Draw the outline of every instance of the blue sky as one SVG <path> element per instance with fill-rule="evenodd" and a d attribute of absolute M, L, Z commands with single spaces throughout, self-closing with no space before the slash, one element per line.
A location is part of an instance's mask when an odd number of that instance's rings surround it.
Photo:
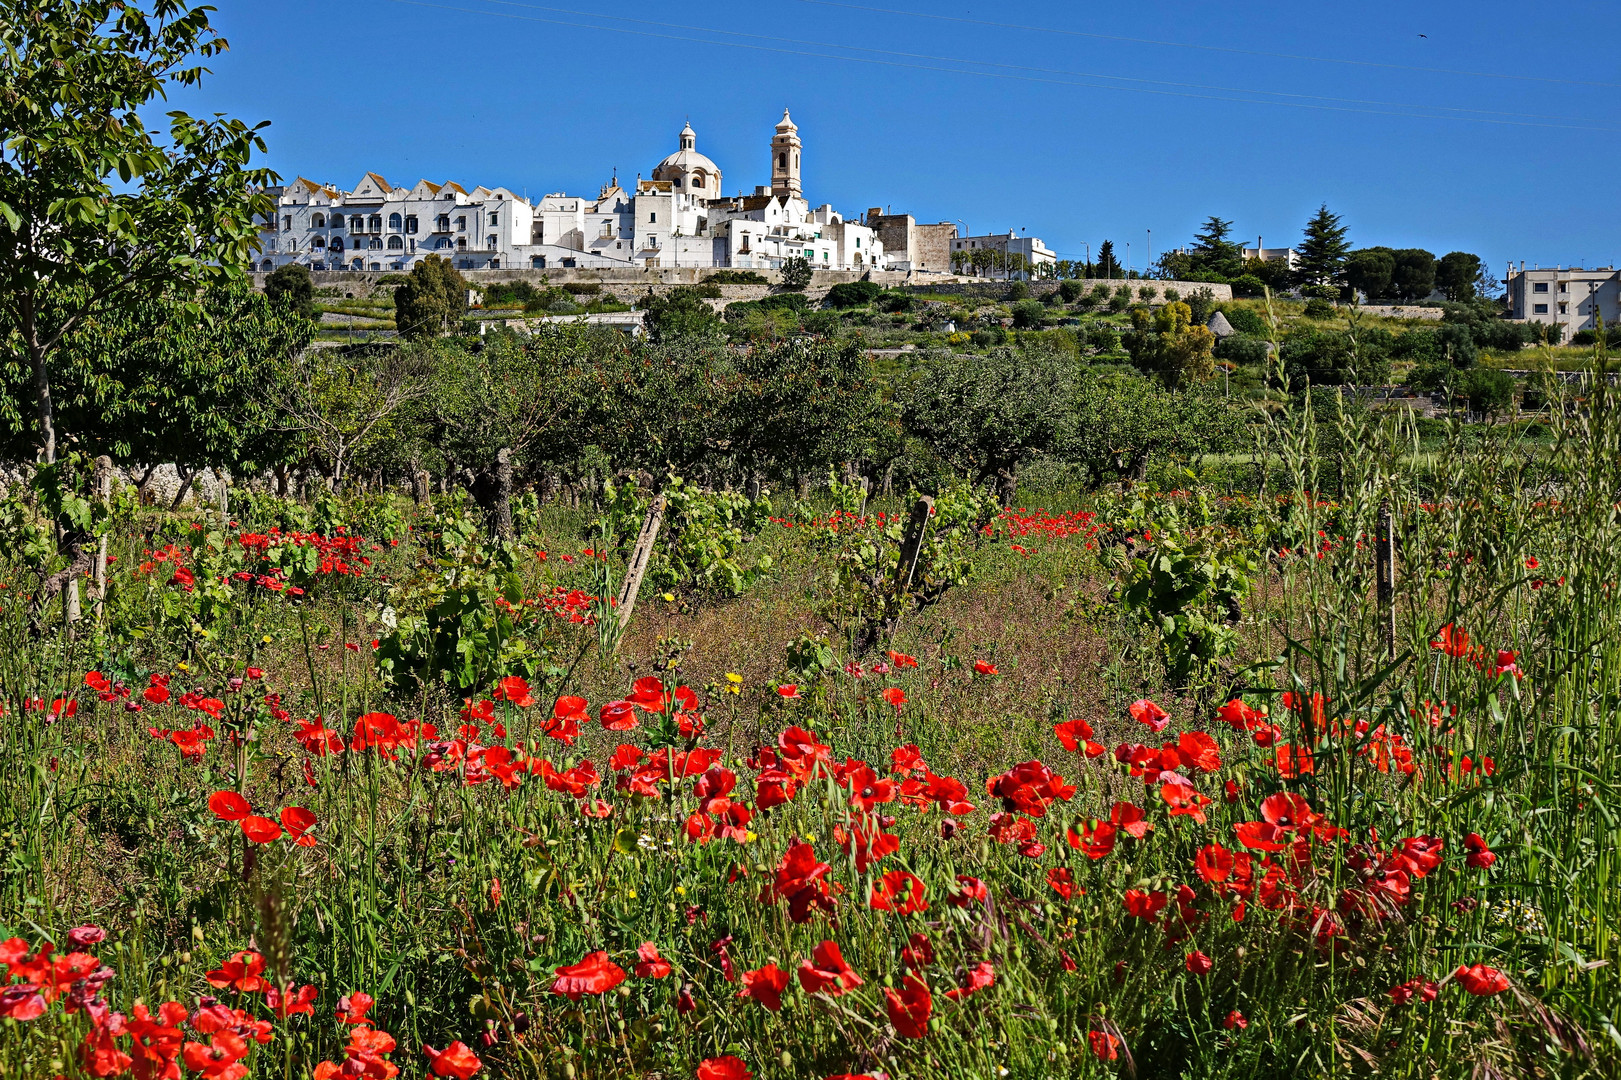
<path fill-rule="evenodd" d="M 1354 244 L 1476 251 L 1500 277 L 1505 263 L 1621 264 L 1616 178 L 1621 174 L 1621 53 L 1614 48 L 1615 0 L 1576 0 L 1549 8 L 1505 3 L 1116 3 L 769 0 L 676 4 L 628 0 L 597 16 L 578 1 L 220 0 L 215 23 L 232 44 L 201 88 L 172 96 L 178 107 L 269 121 L 270 167 L 349 187 L 368 169 L 404 185 L 423 177 L 505 186 L 533 197 L 554 191 L 593 195 L 616 165 L 622 182 L 652 171 L 689 119 L 730 192 L 769 182 L 768 140 L 784 105 L 801 127 L 807 197 L 852 215 L 879 205 L 929 221 L 961 219 L 972 234 L 1023 228 L 1070 258 L 1108 238 L 1141 269 L 1150 239 L 1155 253 L 1186 242 L 1210 213 L 1234 220 L 1237 236 L 1293 244 L 1319 202 L 1342 214 Z"/>

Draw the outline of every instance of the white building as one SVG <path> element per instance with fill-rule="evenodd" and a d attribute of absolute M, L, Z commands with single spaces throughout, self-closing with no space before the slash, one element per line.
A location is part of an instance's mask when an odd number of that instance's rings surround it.
<path fill-rule="evenodd" d="M 615 177 L 592 199 L 560 193 L 547 194 L 533 204 L 508 190 L 421 181 L 411 188 L 396 188 L 377 173 L 366 173 L 350 192 L 303 179 L 273 192 L 278 202 L 276 218 L 263 224 L 257 269 L 268 271 L 295 262 L 316 270 L 404 271 L 429 254 L 449 258 L 458 269 L 613 267 L 745 267 L 777 269 L 790 258 L 803 257 L 819 270 L 882 270 L 889 265 L 877 232 L 858 220 L 848 221 L 828 204 L 813 209 L 801 194 L 802 145 L 797 128 L 786 110 L 771 139 L 771 184 L 749 196 L 723 197 L 721 168 L 696 149 L 696 135 L 689 124 L 680 131 L 678 147 L 627 193 Z"/>
<path fill-rule="evenodd" d="M 1022 255 L 1024 269 L 1018 276 L 1025 278 L 1045 276 L 1049 271 L 1042 267 L 1056 270 L 1057 256 L 1038 237 L 1024 236 L 1010 229 L 1007 234 L 993 234 L 955 238 L 951 240 L 952 261 L 959 262 L 964 273 L 976 273 L 972 252 L 979 250 L 989 250 L 995 253 L 999 261 L 987 271 L 993 276 L 1006 276 L 1006 258 L 1011 255 Z"/>
<path fill-rule="evenodd" d="M 1557 267 L 1525 269 L 1523 262 L 1518 270 L 1509 268 L 1507 286 L 1512 318 L 1537 323 L 1560 324 L 1566 327 L 1565 341 L 1576 331 L 1597 328 L 1600 317 L 1607 328 L 1621 323 L 1621 270 L 1606 267 L 1589 270 Z"/>
<path fill-rule="evenodd" d="M 1283 262 L 1290 271 L 1298 268 L 1298 253 L 1292 248 L 1265 248 L 1262 244 L 1262 238 L 1258 236 L 1256 248 L 1241 248 L 1241 260 L 1246 263 L 1253 259 L 1263 262 Z"/>

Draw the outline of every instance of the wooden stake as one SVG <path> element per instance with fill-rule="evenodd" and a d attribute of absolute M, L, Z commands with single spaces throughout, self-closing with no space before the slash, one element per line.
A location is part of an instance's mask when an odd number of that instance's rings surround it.
<path fill-rule="evenodd" d="M 652 502 L 632 553 L 618 601 L 617 610 L 621 633 L 627 628 L 650 559 L 654 544 L 662 523 L 662 517 L 667 502 L 663 495 L 657 495 Z"/>
<path fill-rule="evenodd" d="M 98 622 L 103 619 L 108 559 L 108 537 L 105 530 L 100 538 L 94 568 L 94 614 Z M 109 456 L 103 455 L 95 459 L 93 470 L 95 498 L 105 511 L 110 505 L 113 464 Z"/>
<path fill-rule="evenodd" d="M 933 511 L 934 503 L 932 497 L 922 496 L 917 501 L 911 511 L 901 547 L 895 574 L 895 591 L 897 595 L 904 593 L 911 583 L 926 529 Z"/>
<path fill-rule="evenodd" d="M 1379 534 L 1376 539 L 1376 588 L 1379 617 L 1388 655 L 1393 661 L 1396 656 L 1396 634 L 1394 602 L 1396 571 L 1396 559 L 1393 517 L 1388 500 L 1381 503 L 1379 515 Z"/>

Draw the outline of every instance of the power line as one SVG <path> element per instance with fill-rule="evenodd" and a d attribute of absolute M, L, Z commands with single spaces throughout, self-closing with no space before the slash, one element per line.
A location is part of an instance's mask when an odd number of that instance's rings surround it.
<path fill-rule="evenodd" d="M 1444 112 L 1548 121 L 1569 121 L 1579 124 L 1605 124 L 1610 122 L 1588 118 L 1495 110 L 1339 97 L 1152 79 L 1010 64 L 998 62 L 873 48 L 833 42 L 799 39 L 581 11 L 513 0 L 478 0 L 483 3 L 638 25 L 722 35 L 747 39 L 821 48 L 828 48 L 902 58 L 1063 76 L 1069 78 L 1087 78 L 1190 90 L 1200 90 L 1411 110 L 1432 109 Z M 985 74 L 969 70 L 966 74 Z M 714 42 L 725 46 L 731 42 Z"/>
<path fill-rule="evenodd" d="M 1453 116 L 1331 105 L 1253 97 L 1239 97 L 1175 90 L 1041 77 L 845 55 L 688 36 L 534 16 L 418 0 L 388 0 L 397 4 L 543 24 L 755 51 L 914 70 L 920 70 L 1040 84 L 1112 90 L 1178 98 L 1267 105 L 1310 110 L 1417 119 L 1452 120 L 1497 125 L 1616 133 L 1620 129 L 1576 124 L 1537 122 L 1537 119 L 1564 119 L 1552 117 L 1518 120 L 1471 116 Z M 691 28 L 700 32 L 733 35 L 737 32 L 703 28 Z M 822 43 L 819 47 L 853 50 L 861 47 Z M 558 11 L 536 5 L 512 4 L 537 10 Z M 618 17 L 582 13 L 586 18 L 609 19 Z M 1231 93 L 1269 94 L 1274 92 L 1235 90 Z M 764 39 L 796 44 L 792 39 L 760 37 Z M 1444 106 L 1402 106 L 1402 108 L 1449 108 Z M 960 64 L 984 63 L 970 60 L 948 60 Z M 1084 75 L 1080 77 L 1113 79 L 1121 77 Z M 512 0 L 484 0 L 491 3 L 512 3 Z M 674 26 L 643 21 L 643 25 Z"/>
<path fill-rule="evenodd" d="M 797 0 L 807 4 L 973 25 L 1122 42 L 1273 58 L 1439 74 L 1621 89 L 1620 83 L 1507 73 L 1483 72 L 1355 59 L 1324 57 L 1144 38 L 1000 22 L 846 3 L 838 0 Z"/>

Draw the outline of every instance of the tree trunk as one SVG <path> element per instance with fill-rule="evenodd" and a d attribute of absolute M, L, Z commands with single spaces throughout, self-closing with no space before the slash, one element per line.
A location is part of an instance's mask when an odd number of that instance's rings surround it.
<path fill-rule="evenodd" d="M 36 397 L 36 415 L 39 425 L 39 435 L 42 461 L 46 464 L 54 464 L 56 460 L 56 434 L 54 424 L 54 407 L 47 354 L 40 341 L 32 304 L 26 301 L 22 305 L 21 328 L 25 346 L 30 358 Z"/>
<path fill-rule="evenodd" d="M 886 467 L 883 476 L 881 490 L 883 496 L 888 497 L 893 495 L 893 480 L 895 465 L 892 460 Z"/>
<path fill-rule="evenodd" d="M 1017 467 L 1016 462 L 1009 462 L 997 467 L 996 474 L 997 496 L 1000 503 L 1003 507 L 1011 507 L 1016 499 L 1017 479 L 1016 471 Z"/>
<path fill-rule="evenodd" d="M 748 499 L 752 502 L 756 502 L 761 498 L 762 482 L 761 473 L 755 472 L 751 474 L 747 484 L 746 492 Z"/>
<path fill-rule="evenodd" d="M 144 506 L 150 504 L 151 498 L 148 487 L 158 467 L 157 465 L 149 465 L 136 483 L 137 499 L 139 504 Z"/>
<path fill-rule="evenodd" d="M 419 506 L 426 504 L 429 498 L 430 477 L 428 473 L 413 462 L 411 466 L 411 485 L 414 502 Z"/>
<path fill-rule="evenodd" d="M 176 466 L 177 475 L 182 480 L 169 509 L 171 513 L 179 510 L 186 496 L 189 492 L 197 472 L 196 468 L 188 471 L 178 464 Z"/>
<path fill-rule="evenodd" d="M 229 500 L 227 475 L 224 469 L 216 466 L 212 469 L 216 480 L 219 486 L 218 503 L 222 529 L 229 527 Z"/>
<path fill-rule="evenodd" d="M 280 498 L 287 498 L 289 490 L 290 467 L 285 464 L 279 464 L 272 469 L 276 482 L 276 495 Z"/>
<path fill-rule="evenodd" d="M 498 451 L 496 461 L 495 524 L 498 535 L 505 540 L 514 539 L 514 529 L 511 508 L 512 480 L 513 476 L 511 448 L 503 447 Z"/>

